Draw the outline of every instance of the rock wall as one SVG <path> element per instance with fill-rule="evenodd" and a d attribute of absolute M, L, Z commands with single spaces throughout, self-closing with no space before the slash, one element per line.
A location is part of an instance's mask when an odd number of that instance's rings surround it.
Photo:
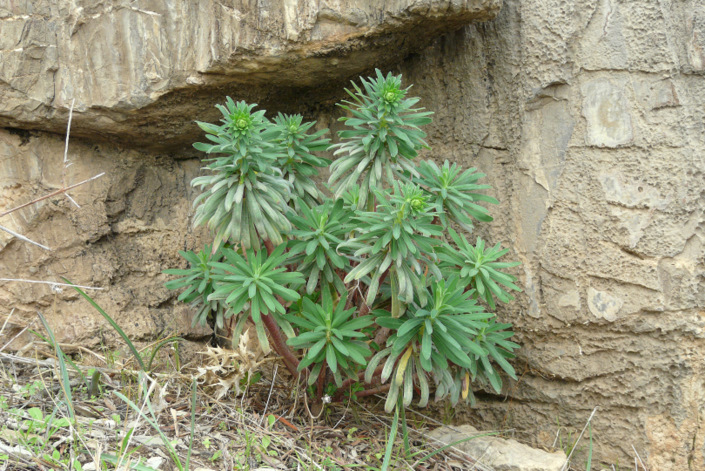
<path fill-rule="evenodd" d="M 458 420 L 480 420 L 489 428 L 516 429 L 521 438 L 552 446 L 558 425 L 579 431 L 595 407 L 599 407 L 593 422 L 598 458 L 608 463 L 633 463 L 633 446 L 652 469 L 666 470 L 705 469 L 705 437 L 702 430 L 705 408 L 705 311 L 705 6 L 702 2 L 524 0 L 505 2 L 499 18 L 442 37 L 422 53 L 406 60 L 400 68 L 428 106 L 438 111 L 430 138 L 434 157 L 478 167 L 488 174 L 502 205 L 493 211 L 497 219 L 479 230 L 516 251 L 514 257 L 522 261 L 523 295 L 500 314 L 516 325 L 522 348 L 515 364 L 521 377 L 500 397 L 485 395 L 477 409 L 461 414 Z"/>
<path fill-rule="evenodd" d="M 544 446 L 553 445 L 559 423 L 565 430 L 581 429 L 594 407 L 595 459 L 607 463 L 631 463 L 635 448 L 652 470 L 705 469 L 705 375 L 702 358 L 705 353 L 705 215 L 705 6 L 697 0 L 506 0 L 496 20 L 498 1 L 281 2 L 150 2 L 149 8 L 112 2 L 86 5 L 45 2 L 13 2 L 0 8 L 0 127 L 0 195 L 0 211 L 103 171 L 107 175 L 70 193 L 84 207 L 75 210 L 65 198 L 50 199 L 1 219 L 2 224 L 52 248 L 50 253 L 0 232 L 0 276 L 57 281 L 63 275 L 80 284 L 108 288 L 92 294 L 133 337 L 147 339 L 169 330 L 197 337 L 205 332 L 188 330 L 189 314 L 163 286 L 161 270 L 178 264 L 177 250 L 197 246 L 205 234 L 190 228 L 191 180 L 200 166 L 188 144 L 198 134 L 191 119 L 215 119 L 213 104 L 228 95 L 265 104 L 267 109 L 303 112 L 328 127 L 336 113 L 332 105 L 348 78 L 376 66 L 402 72 L 427 107 L 437 112 L 430 130 L 431 157 L 482 168 L 501 203 L 493 212 L 496 220 L 477 229 L 486 237 L 512 248 L 524 292 L 499 315 L 515 324 L 522 348 L 515 363 L 521 378 L 500 397 L 486 392 L 475 410 L 458 410 L 456 419 L 495 429 L 515 429 L 518 438 Z M 89 345 L 115 341 L 103 321 L 70 291 L 56 292 L 45 286 L 0 281 L 0 300 L 14 335 L 42 309 L 65 341 Z M 69 168 L 64 170 L 62 137 L 67 119 L 68 105 L 76 99 Z M 454 29 L 474 19 L 489 21 Z M 30 340 L 25 335 L 12 344 L 17 347 Z"/>

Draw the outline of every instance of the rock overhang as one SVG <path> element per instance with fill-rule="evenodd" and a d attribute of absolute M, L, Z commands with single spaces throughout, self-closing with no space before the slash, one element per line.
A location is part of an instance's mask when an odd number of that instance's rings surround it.
<path fill-rule="evenodd" d="M 0 50 L 0 127 L 64 133 L 71 105 L 75 100 L 71 131 L 73 137 L 103 140 L 149 151 L 180 149 L 201 135 L 193 121 L 218 119 L 214 105 L 226 95 L 289 111 L 306 108 L 306 100 L 331 101 L 338 97 L 343 85 L 360 74 L 395 63 L 429 43 L 435 37 L 473 22 L 491 20 L 498 14 L 503 0 L 369 0 L 357 2 L 289 0 L 272 0 L 267 2 L 194 0 L 171 3 L 155 1 L 135 6 L 134 1 L 98 2 L 83 0 L 67 5 L 44 0 L 19 2 L 0 8 L 0 22 L 4 29 Z"/>

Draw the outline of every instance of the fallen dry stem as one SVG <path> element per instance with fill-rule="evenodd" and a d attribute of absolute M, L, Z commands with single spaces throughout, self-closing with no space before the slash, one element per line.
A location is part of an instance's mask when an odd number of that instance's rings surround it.
<path fill-rule="evenodd" d="M 53 286 L 77 287 L 79 288 L 93 290 L 103 290 L 106 288 L 79 285 L 62 283 L 58 282 L 38 280 L 15 279 L 9 278 L 0 278 L 0 281 L 19 282 L 39 284 L 47 284 Z"/>
<path fill-rule="evenodd" d="M 13 315 L 15 310 L 13 307 L 9 315 L 6 317 L 4 322 L 2 328 L 0 328 L 0 337 L 4 332 L 5 328 L 8 323 L 10 319 Z"/>
<path fill-rule="evenodd" d="M 6 232 L 19 239 L 37 246 L 45 250 L 50 251 L 52 250 L 48 247 L 32 240 L 20 234 L 15 232 L 10 229 L 3 226 L 0 226 L 0 230 L 2 230 Z"/>
<path fill-rule="evenodd" d="M 36 320 L 35 320 L 25 327 L 9 341 L 4 345 L 0 348 L 0 353 L 9 345 L 16 339 L 20 336 L 33 325 Z"/>
<path fill-rule="evenodd" d="M 32 205 L 43 200 L 53 197 L 66 192 L 72 189 L 92 181 L 105 175 L 105 172 L 103 172 L 90 178 L 80 182 L 57 190 L 53 192 L 41 197 L 6 211 L 2 213 L 0 213 L 0 217 L 2 217 L 12 213 L 18 210 Z"/>
<path fill-rule="evenodd" d="M 68 151 L 70 132 L 71 127 L 73 110 L 75 102 L 75 98 L 71 101 L 71 106 L 69 111 L 69 115 L 66 134 L 65 142 L 64 161 L 63 159 L 64 166 L 62 170 L 62 185 L 66 187 L 66 170 L 71 164 L 68 158 Z M 65 195 L 67 199 L 79 209 L 81 208 L 79 204 L 66 192 Z"/>
<path fill-rule="evenodd" d="M 587 421 L 585 425 L 573 446 L 571 451 L 567 458 L 565 463 L 561 469 L 561 471 L 565 471 L 566 467 L 570 464 L 570 459 L 577 448 L 577 446 L 581 439 L 584 433 L 598 409 L 598 407 L 595 407 L 592 412 Z"/>

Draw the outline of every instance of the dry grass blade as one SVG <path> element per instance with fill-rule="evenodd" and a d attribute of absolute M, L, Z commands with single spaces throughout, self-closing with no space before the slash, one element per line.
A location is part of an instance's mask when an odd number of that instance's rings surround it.
<path fill-rule="evenodd" d="M 159 437 L 174 465 L 181 471 L 186 469 L 183 464 L 175 447 L 165 434 L 159 424 L 158 412 L 155 413 L 150 397 L 155 388 L 159 391 L 158 382 L 149 377 L 146 373 L 141 372 L 139 381 L 141 388 L 144 402 L 141 409 L 132 401 L 124 395 L 116 391 L 114 394 L 123 401 L 138 414 L 138 418 L 140 418 L 150 425 L 154 431 L 156 431 Z M 147 389 L 146 381 L 150 381 L 150 385 Z M 149 413 L 149 417 L 144 410 L 146 408 Z M 134 433 L 130 438 L 134 438 Z"/>
<path fill-rule="evenodd" d="M 64 165 L 64 171 L 68 166 L 68 149 L 70 133 L 70 129 L 71 127 L 73 110 L 75 102 L 75 98 L 72 100 L 69 112 L 65 142 L 64 161 L 63 159 Z"/>
<path fill-rule="evenodd" d="M 570 459 L 577 448 L 577 446 L 581 439 L 585 431 L 588 427 L 591 421 L 598 409 L 598 407 L 595 407 L 592 412 L 587 421 L 576 441 L 573 446 L 570 453 L 567 457 L 566 461 L 564 465 L 561 469 L 561 471 L 565 471 L 570 463 Z"/>
<path fill-rule="evenodd" d="M 638 457 L 638 461 L 643 469 L 645 470 L 643 471 L 648 471 L 648 469 L 643 462 L 638 453 L 636 449 L 633 445 L 631 445 L 633 450 L 635 454 L 635 466 L 636 464 L 636 460 Z"/>
<path fill-rule="evenodd" d="M 18 282 L 36 284 L 45 284 L 49 285 L 53 287 L 57 286 L 66 287 L 76 287 L 84 289 L 93 290 L 103 290 L 106 288 L 98 287 L 86 286 L 70 284 L 50 281 L 38 280 L 17 279 L 9 278 L 0 278 L 0 281 L 14 282 Z"/>
<path fill-rule="evenodd" d="M 0 348 L 0 353 L 16 339 L 19 337 L 33 325 L 36 320 L 34 321 L 33 321 L 25 327 L 17 334 Z"/>
<path fill-rule="evenodd" d="M 44 245 L 34 241 L 10 229 L 3 226 L 0 226 L 0 230 L 2 230 L 21 240 L 37 246 L 45 250 L 50 251 L 52 250 L 48 247 Z"/>
<path fill-rule="evenodd" d="M 274 386 L 276 380 L 278 368 L 278 365 L 275 364 L 273 376 L 269 393 L 265 407 L 260 420 L 260 427 L 266 415 Z"/>
<path fill-rule="evenodd" d="M 62 172 L 62 183 L 65 188 L 66 184 L 66 170 L 71 164 L 68 159 L 68 150 L 70 134 L 70 130 L 72 121 L 73 110 L 75 102 L 75 97 L 71 103 L 69 114 L 65 142 L 64 161 L 64 166 Z M 66 192 L 65 193 L 66 198 L 75 206 L 79 209 L 82 207 Z"/>
<path fill-rule="evenodd" d="M 13 308 L 8 316 L 6 317 L 4 322 L 2 328 L 0 328 L 0 335 L 2 335 L 9 321 L 12 317 L 14 313 L 15 309 L 16 308 Z"/>

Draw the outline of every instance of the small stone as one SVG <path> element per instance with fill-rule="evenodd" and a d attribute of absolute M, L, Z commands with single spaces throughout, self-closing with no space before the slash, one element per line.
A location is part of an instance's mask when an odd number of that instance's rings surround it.
<path fill-rule="evenodd" d="M 146 466 L 151 468 L 155 470 L 158 470 L 160 466 L 166 461 L 162 458 L 157 456 L 156 457 L 152 457 L 147 460 L 145 464 Z"/>
<path fill-rule="evenodd" d="M 561 471 L 567 460 L 565 453 L 561 451 L 551 453 L 533 448 L 512 439 L 504 439 L 493 436 L 488 436 L 469 425 L 453 426 L 452 428 L 446 426 L 435 429 L 427 435 L 431 439 L 447 445 L 470 437 L 477 437 L 455 445 L 454 447 L 466 453 L 494 471 Z"/>
<path fill-rule="evenodd" d="M 186 83 L 190 85 L 201 85 L 205 83 L 204 79 L 201 76 L 197 75 L 191 75 L 186 78 Z"/>

